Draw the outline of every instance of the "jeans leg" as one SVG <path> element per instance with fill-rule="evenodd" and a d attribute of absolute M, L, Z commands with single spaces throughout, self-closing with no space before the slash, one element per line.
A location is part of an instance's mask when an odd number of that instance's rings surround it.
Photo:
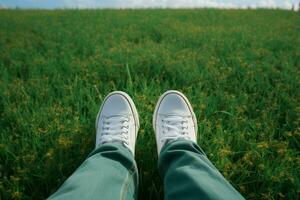
<path fill-rule="evenodd" d="M 116 142 L 117 143 L 107 143 L 92 152 L 88 157 L 81 165 L 63 184 L 49 199 L 54 200 L 64 200 L 68 199 L 77 200 L 109 199 L 114 200 L 124 199 L 128 200 L 137 199 L 138 183 L 138 174 L 136 165 L 132 153 L 120 143 Z"/>
<path fill-rule="evenodd" d="M 234 189 L 232 185 L 228 182 L 208 159 L 202 149 L 196 144 L 190 141 L 182 140 L 177 140 L 168 143 L 164 146 L 160 154 L 159 161 L 159 170 L 164 182 L 165 190 L 165 199 L 169 199 L 176 200 L 180 199 L 188 200 L 199 199 L 203 200 L 220 199 L 229 200 L 244 199 L 238 191 Z"/>

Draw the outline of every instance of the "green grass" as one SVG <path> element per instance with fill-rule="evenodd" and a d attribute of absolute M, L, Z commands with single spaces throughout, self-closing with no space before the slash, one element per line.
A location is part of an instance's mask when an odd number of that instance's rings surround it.
<path fill-rule="evenodd" d="M 140 115 L 141 126 L 137 142 L 136 156 L 140 177 L 139 199 L 163 199 L 163 186 L 158 174 L 156 148 L 151 118 L 158 96 L 168 89 L 176 89 L 185 93 L 192 103 L 198 119 L 199 132 L 198 142 L 219 170 L 247 199 L 299 199 L 300 193 L 300 104 L 300 14 L 295 12 L 276 10 L 221 10 L 203 9 L 197 10 L 72 10 L 41 11 L 0 10 L 0 181 L 0 199 L 43 199 L 55 191 L 60 185 L 80 164 L 93 149 L 95 135 L 94 124 L 96 115 L 103 98 L 112 90 L 122 90 L 130 94 L 135 102 Z"/>

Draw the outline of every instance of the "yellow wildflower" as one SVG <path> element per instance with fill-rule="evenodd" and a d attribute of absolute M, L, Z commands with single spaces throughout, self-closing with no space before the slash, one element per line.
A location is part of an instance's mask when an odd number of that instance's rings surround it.
<path fill-rule="evenodd" d="M 263 143 L 260 143 L 256 146 L 259 148 L 268 148 L 269 146 L 270 145 L 266 142 L 261 142 Z"/>
<path fill-rule="evenodd" d="M 58 141 L 59 145 L 60 145 L 65 148 L 70 147 L 72 143 L 69 139 L 63 136 L 59 136 Z"/>
<path fill-rule="evenodd" d="M 280 193 L 277 194 L 282 198 L 284 198 L 286 196 L 284 195 L 280 192 Z"/>
<path fill-rule="evenodd" d="M 286 151 L 286 149 L 285 148 L 281 148 L 277 150 L 277 153 L 280 155 L 284 155 Z"/>
<path fill-rule="evenodd" d="M 219 151 L 219 155 L 222 157 L 225 157 L 232 154 L 232 152 L 228 149 L 222 149 Z"/>
<path fill-rule="evenodd" d="M 275 176 L 271 176 L 271 180 L 274 182 L 279 182 L 279 178 Z"/>
<path fill-rule="evenodd" d="M 10 179 L 14 182 L 18 182 L 20 179 L 20 178 L 12 175 L 11 177 L 10 175 Z"/>
<path fill-rule="evenodd" d="M 50 148 L 46 154 L 46 156 L 48 159 L 52 159 L 53 157 L 53 152 L 54 152 L 53 148 Z"/>
<path fill-rule="evenodd" d="M 22 195 L 23 194 L 19 191 L 16 191 L 11 194 L 12 199 L 21 199 Z"/>
<path fill-rule="evenodd" d="M 262 171 L 266 168 L 265 167 L 264 164 L 259 164 L 258 167 L 259 170 Z"/>
<path fill-rule="evenodd" d="M 245 192 L 246 190 L 245 186 L 239 186 L 241 192 Z"/>
<path fill-rule="evenodd" d="M 206 106 L 205 104 L 200 104 L 200 110 L 205 110 Z"/>

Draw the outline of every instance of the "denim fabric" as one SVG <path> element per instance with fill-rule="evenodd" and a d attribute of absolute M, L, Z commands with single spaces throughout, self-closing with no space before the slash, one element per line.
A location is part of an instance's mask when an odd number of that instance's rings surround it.
<path fill-rule="evenodd" d="M 110 200 L 137 199 L 138 179 L 137 167 L 132 154 L 129 150 L 120 143 L 112 143 L 108 144 L 105 144 L 92 152 L 89 156 L 82 164 L 64 183 L 53 195 L 48 198 L 51 200 L 100 200 L 98 199 Z"/>
<path fill-rule="evenodd" d="M 96 199 L 111 200 L 115 200 L 124 199 L 128 200 L 137 199 L 138 181 L 138 176 L 136 164 L 133 156 L 128 149 L 120 143 L 103 144 L 101 147 L 91 153 L 87 159 L 65 182 L 49 199 L 54 200 L 92 200 Z M 170 200 L 194 200 L 198 199 L 205 200 L 215 200 L 219 199 L 230 200 L 237 200 L 244 199 L 237 190 L 232 187 L 208 159 L 202 149 L 196 144 L 190 141 L 182 140 L 176 140 L 165 145 L 160 153 L 158 165 L 159 170 L 164 183 L 165 199 Z"/>
<path fill-rule="evenodd" d="M 165 200 L 194 200 L 198 199 L 205 200 L 222 200 L 220 199 L 229 200 L 235 200 L 244 199 L 230 184 L 220 173 L 208 159 L 202 149 L 196 144 L 190 141 L 182 140 L 175 140 L 177 141 L 170 142 L 165 145 L 161 151 L 158 164 L 160 173 L 164 182 Z"/>

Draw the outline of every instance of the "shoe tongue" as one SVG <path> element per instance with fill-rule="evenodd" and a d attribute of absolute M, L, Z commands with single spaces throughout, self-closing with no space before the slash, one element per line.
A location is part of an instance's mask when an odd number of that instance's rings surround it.
<path fill-rule="evenodd" d="M 181 134 L 177 131 L 171 130 L 167 132 L 169 135 L 178 136 Z"/>

